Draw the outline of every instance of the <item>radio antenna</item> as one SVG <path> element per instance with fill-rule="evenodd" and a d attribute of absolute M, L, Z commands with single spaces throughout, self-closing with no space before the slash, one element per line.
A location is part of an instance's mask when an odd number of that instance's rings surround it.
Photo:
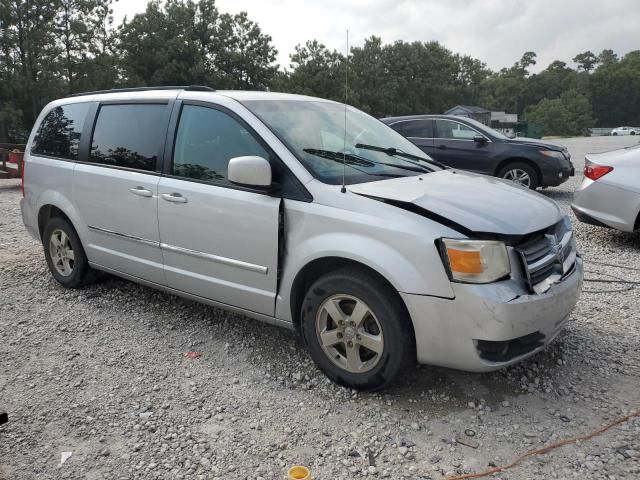
<path fill-rule="evenodd" d="M 347 130 L 347 113 L 348 91 L 349 69 L 349 31 L 347 28 L 346 35 L 346 52 L 345 85 L 345 90 L 344 113 L 344 126 L 343 149 L 343 169 L 342 184 L 341 193 L 346 193 L 346 152 Z"/>

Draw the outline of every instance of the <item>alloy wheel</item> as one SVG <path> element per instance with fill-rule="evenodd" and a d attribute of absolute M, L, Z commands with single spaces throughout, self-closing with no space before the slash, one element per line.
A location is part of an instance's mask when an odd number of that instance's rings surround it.
<path fill-rule="evenodd" d="M 531 186 L 531 178 L 529 174 L 525 171 L 521 169 L 516 168 L 508 170 L 504 175 L 503 178 L 507 180 L 513 181 L 513 182 L 528 188 Z"/>
<path fill-rule="evenodd" d="M 68 236 L 62 229 L 55 229 L 50 236 L 49 245 L 49 253 L 54 267 L 59 274 L 66 277 L 70 276 L 73 272 L 75 261 L 75 253 Z"/>
<path fill-rule="evenodd" d="M 354 296 L 338 294 L 326 299 L 321 305 L 316 316 L 316 333 L 320 344 L 327 357 L 337 366 L 351 373 L 364 373 L 374 368 L 379 361 L 384 351 L 384 338 L 381 326 L 376 317 L 367 304 Z"/>

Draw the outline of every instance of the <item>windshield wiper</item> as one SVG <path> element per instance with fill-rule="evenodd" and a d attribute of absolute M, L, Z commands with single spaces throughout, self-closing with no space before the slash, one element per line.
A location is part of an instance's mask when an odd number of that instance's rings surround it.
<path fill-rule="evenodd" d="M 307 148 L 302 150 L 306 153 L 330 160 L 339 161 L 340 163 L 345 162 L 349 165 L 354 165 L 366 167 L 373 167 L 375 164 L 375 162 L 350 154 L 343 154 L 343 153 L 326 150 Z"/>
<path fill-rule="evenodd" d="M 344 162 L 351 166 L 372 167 L 377 164 L 399 169 L 412 171 L 420 173 L 428 172 L 424 166 L 412 162 L 408 162 L 419 168 L 410 167 L 406 165 L 399 165 L 376 161 L 368 159 L 352 154 L 319 149 L 305 148 L 303 152 L 340 163 Z M 379 176 L 387 176 L 387 174 L 371 172 L 364 172 Z"/>
<path fill-rule="evenodd" d="M 401 157 L 408 160 L 415 160 L 421 162 L 425 162 L 436 166 L 440 168 L 445 169 L 450 168 L 443 164 L 434 160 L 429 159 L 419 156 L 408 153 L 393 147 L 382 147 L 371 145 L 359 143 L 355 145 L 355 148 L 380 152 L 385 153 L 390 156 L 396 156 Z M 423 168 L 425 168 L 422 165 L 412 162 L 408 162 Z"/>

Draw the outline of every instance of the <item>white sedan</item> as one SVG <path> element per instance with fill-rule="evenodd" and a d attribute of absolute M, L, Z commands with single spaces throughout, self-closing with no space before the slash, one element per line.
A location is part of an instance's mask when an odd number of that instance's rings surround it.
<path fill-rule="evenodd" d="M 611 135 L 615 136 L 622 135 L 633 135 L 640 134 L 640 127 L 632 127 L 624 126 L 622 127 L 618 127 L 614 129 L 611 131 Z"/>
<path fill-rule="evenodd" d="M 623 149 L 599 154 L 589 154 L 585 157 L 584 180 L 574 194 L 574 201 L 571 206 L 578 219 L 582 222 L 629 232 L 640 229 L 640 144 Z"/>

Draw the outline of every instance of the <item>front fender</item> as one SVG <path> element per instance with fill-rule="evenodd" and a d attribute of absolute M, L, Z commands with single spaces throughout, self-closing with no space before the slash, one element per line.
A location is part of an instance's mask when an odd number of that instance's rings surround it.
<path fill-rule="evenodd" d="M 282 263 L 282 273 L 276 305 L 276 317 L 292 322 L 293 317 L 290 298 L 297 275 L 311 262 L 324 258 L 342 258 L 360 263 L 374 270 L 384 277 L 398 292 L 452 298 L 454 293 L 434 241 L 434 232 L 429 231 L 427 220 L 394 208 L 395 218 L 404 217 L 409 218 L 410 222 L 389 222 L 389 217 L 377 215 L 366 218 L 360 216 L 347 218 L 332 216 L 329 207 L 316 206 L 315 212 L 299 212 L 288 210 L 286 217 L 286 253 Z"/>

